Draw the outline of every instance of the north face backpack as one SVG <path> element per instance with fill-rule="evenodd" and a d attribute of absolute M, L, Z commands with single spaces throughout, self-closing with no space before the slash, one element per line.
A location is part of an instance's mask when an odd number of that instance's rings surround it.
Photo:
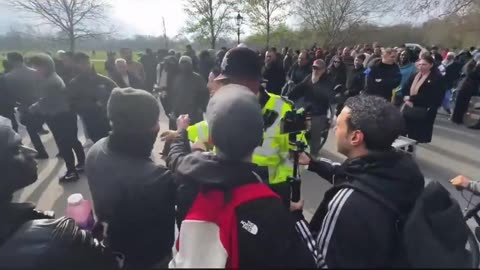
<path fill-rule="evenodd" d="M 398 218 L 396 226 L 397 228 L 399 244 L 398 253 L 394 261 L 406 266 L 414 268 L 471 268 L 471 255 L 466 247 L 469 231 L 468 226 L 464 220 L 460 206 L 450 195 L 448 191 L 438 182 L 431 182 L 425 187 L 423 192 L 417 199 L 415 205 L 407 216 L 403 216 L 396 206 L 386 198 L 375 191 L 368 185 L 360 181 L 354 180 L 348 183 L 342 184 L 338 187 L 346 187 L 351 188 L 361 193 L 380 204 L 390 211 L 394 212 Z"/>
<path fill-rule="evenodd" d="M 267 185 L 260 183 L 254 183 L 236 187 L 227 193 L 219 190 L 214 190 L 203 193 L 201 191 L 197 196 L 184 221 L 191 222 L 199 222 L 208 223 L 209 230 L 218 230 L 219 233 L 214 235 L 213 239 L 207 239 L 207 241 L 219 242 L 212 248 L 220 249 L 225 251 L 226 258 L 204 258 L 207 260 L 212 260 L 217 262 L 226 259 L 226 264 L 224 267 L 231 269 L 239 269 L 239 255 L 237 219 L 235 210 L 240 206 L 251 201 L 271 197 L 280 199 L 280 197 L 271 190 Z M 241 226 L 253 234 L 257 234 L 258 228 L 253 224 L 245 223 Z M 177 250 L 180 250 L 180 235 L 177 244 Z M 203 268 L 198 265 L 194 268 Z"/>

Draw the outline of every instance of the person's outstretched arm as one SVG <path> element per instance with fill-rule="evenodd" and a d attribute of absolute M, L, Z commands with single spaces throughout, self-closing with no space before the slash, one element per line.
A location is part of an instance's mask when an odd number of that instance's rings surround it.
<path fill-rule="evenodd" d="M 456 187 L 463 189 L 466 189 L 470 191 L 476 195 L 480 195 L 480 182 L 478 181 L 474 181 L 462 175 L 460 175 L 450 180 L 451 184 L 455 186 Z"/>

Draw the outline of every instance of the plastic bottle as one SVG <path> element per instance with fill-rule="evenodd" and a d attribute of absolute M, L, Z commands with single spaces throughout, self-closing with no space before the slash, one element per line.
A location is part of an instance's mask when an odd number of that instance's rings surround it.
<path fill-rule="evenodd" d="M 69 196 L 67 200 L 67 205 L 66 216 L 72 218 L 81 229 L 90 230 L 94 227 L 94 220 L 92 208 L 90 201 L 84 199 L 82 194 L 77 193 Z"/>

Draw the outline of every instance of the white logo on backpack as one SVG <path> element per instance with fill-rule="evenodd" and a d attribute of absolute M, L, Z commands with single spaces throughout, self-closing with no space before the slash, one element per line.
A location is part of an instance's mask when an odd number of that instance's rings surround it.
<path fill-rule="evenodd" d="M 256 235 L 258 233 L 258 229 L 257 225 L 249 221 L 246 222 L 242 220 L 240 223 L 242 224 L 242 228 L 254 235 Z"/>

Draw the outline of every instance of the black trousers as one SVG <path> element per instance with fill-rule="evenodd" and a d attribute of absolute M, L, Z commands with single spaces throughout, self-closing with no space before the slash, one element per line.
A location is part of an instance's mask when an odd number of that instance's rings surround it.
<path fill-rule="evenodd" d="M 31 141 L 34 147 L 40 155 L 47 155 L 47 153 L 44 146 L 38 133 L 42 128 L 43 123 L 44 121 L 43 117 L 31 113 L 27 111 L 23 111 L 25 112 L 21 112 L 20 117 L 21 122 L 26 128 L 29 135 Z"/>
<path fill-rule="evenodd" d="M 310 133 L 311 131 L 310 148 L 310 153 L 316 157 L 319 153 L 321 149 L 321 145 L 322 135 L 324 131 L 329 129 L 328 120 L 327 116 L 325 115 L 313 115 L 315 116 L 311 116 L 311 128 Z"/>
<path fill-rule="evenodd" d="M 469 104 L 470 100 L 476 90 L 472 87 L 467 87 L 460 90 L 457 97 L 456 102 L 453 113 L 451 118 L 453 122 L 460 124 L 463 123 L 463 118 L 468 109 Z"/>
<path fill-rule="evenodd" d="M 79 164 L 85 164 L 85 155 L 84 150 L 82 145 L 78 139 L 77 134 L 78 130 L 77 123 L 77 119 L 75 114 L 71 112 L 64 112 L 66 113 L 61 113 L 54 116 L 47 117 L 46 121 L 57 143 L 60 152 L 65 162 L 67 168 L 67 172 L 75 172 L 75 161 L 74 152 L 76 156 Z"/>
<path fill-rule="evenodd" d="M 90 138 L 94 143 L 105 137 L 109 135 L 110 128 L 109 121 L 105 112 L 99 109 L 98 110 L 94 110 L 86 112 L 82 112 L 80 116 L 81 116 L 83 120 L 88 134 Z"/>
<path fill-rule="evenodd" d="M 11 124 L 14 131 L 18 133 L 18 124 L 17 120 L 15 116 L 15 112 L 13 108 L 10 111 L 10 109 L 5 112 L 0 113 L 0 115 L 5 117 L 10 120 L 11 120 Z"/>

